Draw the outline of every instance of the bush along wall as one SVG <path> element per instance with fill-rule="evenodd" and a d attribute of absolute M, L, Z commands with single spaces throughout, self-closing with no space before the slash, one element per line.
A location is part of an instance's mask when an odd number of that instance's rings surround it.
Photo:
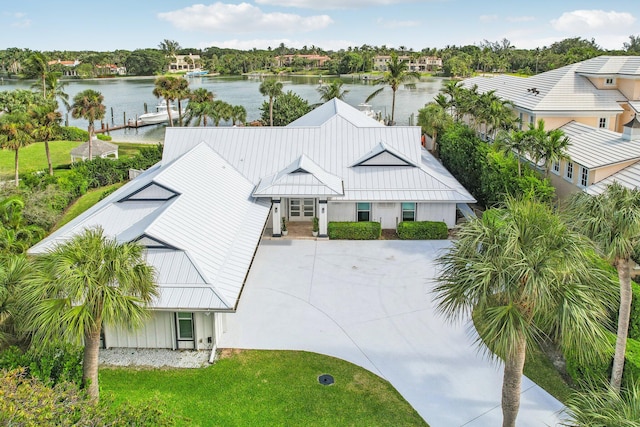
<path fill-rule="evenodd" d="M 397 233 L 400 239 L 411 240 L 438 240 L 447 239 L 448 235 L 448 228 L 445 222 L 425 221 L 403 221 L 398 224 Z"/>
<path fill-rule="evenodd" d="M 381 235 L 381 224 L 377 222 L 328 222 L 328 235 L 330 239 L 359 240 L 377 240 Z"/>
<path fill-rule="evenodd" d="M 567 371 L 574 381 L 578 383 L 603 384 L 607 383 L 611 373 L 616 337 L 612 332 L 609 336 L 610 349 L 608 351 L 609 357 L 605 360 L 588 363 L 580 363 L 575 356 L 570 353 L 565 353 Z M 628 338 L 627 342 L 623 375 L 623 385 L 628 386 L 633 382 L 640 383 L 640 341 Z"/>

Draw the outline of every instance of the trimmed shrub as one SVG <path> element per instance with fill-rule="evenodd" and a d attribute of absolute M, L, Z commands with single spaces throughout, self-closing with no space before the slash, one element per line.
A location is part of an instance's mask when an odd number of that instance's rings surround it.
<path fill-rule="evenodd" d="M 111 136 L 106 134 L 100 133 L 101 134 L 96 134 L 97 139 L 104 141 L 111 141 L 112 139 L 112 137 Z"/>
<path fill-rule="evenodd" d="M 65 344 L 59 344 L 50 346 L 38 352 L 31 350 L 24 352 L 16 347 L 10 347 L 6 350 L 0 353 L 0 369 L 11 370 L 22 368 L 26 368 L 25 373 L 31 377 L 38 379 L 48 386 L 53 386 L 61 382 L 72 382 L 80 386 L 82 379 L 82 372 L 83 348 Z"/>
<path fill-rule="evenodd" d="M 438 240 L 447 239 L 448 235 L 448 228 L 445 222 L 427 221 L 403 221 L 398 224 L 397 233 L 400 239 L 411 240 Z"/>
<path fill-rule="evenodd" d="M 330 239 L 361 240 L 377 240 L 381 235 L 381 224 L 377 222 L 328 222 L 328 235 Z"/>
<path fill-rule="evenodd" d="M 75 127 L 69 126 L 61 127 L 56 139 L 70 141 L 88 141 L 88 131 Z"/>

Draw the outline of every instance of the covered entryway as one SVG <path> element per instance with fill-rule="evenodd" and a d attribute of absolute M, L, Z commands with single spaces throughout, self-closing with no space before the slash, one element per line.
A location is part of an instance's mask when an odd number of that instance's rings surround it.
<path fill-rule="evenodd" d="M 315 215 L 315 199 L 311 198 L 289 198 L 288 211 L 288 221 L 311 221 Z"/>

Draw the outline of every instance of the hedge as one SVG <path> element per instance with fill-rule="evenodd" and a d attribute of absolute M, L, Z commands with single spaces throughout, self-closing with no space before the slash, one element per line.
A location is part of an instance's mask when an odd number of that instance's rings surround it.
<path fill-rule="evenodd" d="M 631 309 L 629 329 L 628 333 L 630 338 L 640 341 L 640 285 L 632 281 L 632 305 Z"/>
<path fill-rule="evenodd" d="M 612 369 L 613 357 L 615 350 L 616 335 L 610 332 L 609 337 L 610 348 L 608 350 L 609 357 L 604 361 L 594 361 L 590 363 L 580 363 L 575 356 L 569 354 L 565 354 L 566 366 L 568 372 L 572 379 L 580 383 L 584 382 L 594 384 L 603 383 L 607 383 Z M 623 375 L 623 385 L 628 386 L 633 382 L 640 383 L 640 341 L 628 338 L 626 347 L 625 360 Z"/>
<path fill-rule="evenodd" d="M 438 240 L 447 239 L 448 235 L 448 228 L 445 222 L 427 221 L 403 221 L 398 224 L 397 229 L 397 233 L 400 239 L 411 240 Z"/>
<path fill-rule="evenodd" d="M 377 240 L 381 235 L 381 224 L 377 222 L 328 222 L 328 235 L 330 239 L 362 240 Z"/>

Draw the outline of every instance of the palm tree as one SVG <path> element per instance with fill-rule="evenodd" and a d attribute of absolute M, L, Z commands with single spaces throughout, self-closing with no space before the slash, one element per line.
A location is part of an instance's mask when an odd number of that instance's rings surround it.
<path fill-rule="evenodd" d="M 376 84 L 381 85 L 387 85 L 391 87 L 393 93 L 392 98 L 392 104 L 391 123 L 394 123 L 395 106 L 396 92 L 401 84 L 408 88 L 415 88 L 415 83 L 411 82 L 420 78 L 420 74 L 417 72 L 408 70 L 408 66 L 406 61 L 399 61 L 397 53 L 392 53 L 390 61 L 387 62 L 387 69 L 382 78 L 376 81 Z M 364 102 L 368 102 L 380 93 L 385 88 L 381 88 L 372 93 Z"/>
<path fill-rule="evenodd" d="M 44 55 L 40 52 L 34 52 L 29 56 L 27 60 L 34 73 L 36 74 L 40 80 L 40 82 L 35 83 L 35 85 L 42 88 L 43 97 L 46 98 L 47 97 L 46 86 L 46 78 L 48 74 L 49 70 L 48 63 Z"/>
<path fill-rule="evenodd" d="M 47 253 L 36 257 L 34 263 L 38 277 L 27 283 L 21 297 L 24 304 L 32 308 L 25 319 L 25 326 L 33 335 L 32 343 L 44 343 L 61 336 L 74 342 L 84 342 L 83 372 L 83 383 L 90 397 L 97 400 L 99 396 L 98 369 L 98 356 L 102 325 L 129 327 L 139 326 L 148 315 L 147 305 L 158 295 L 153 269 L 145 263 L 144 248 L 136 243 L 119 243 L 114 239 L 107 238 L 100 228 L 87 230 L 68 241 L 60 244 Z"/>
<path fill-rule="evenodd" d="M 11 256 L 4 259 L 0 266 L 0 347 L 13 344 L 16 338 L 15 327 L 15 317 L 19 314 L 19 310 L 16 310 L 15 301 L 19 287 L 28 276 L 30 270 L 28 260 L 22 256 Z"/>
<path fill-rule="evenodd" d="M 326 102 L 334 98 L 341 100 L 343 100 L 345 95 L 350 91 L 346 90 L 342 90 L 343 82 L 340 80 L 334 80 L 327 85 L 322 85 L 316 90 L 320 93 L 322 101 Z"/>
<path fill-rule="evenodd" d="M 592 427 L 637 427 L 640 419 L 640 383 L 632 383 L 630 387 L 619 392 L 610 386 L 603 388 L 590 388 L 584 391 L 574 393 L 568 400 L 563 425 L 573 427 L 587 426 Z"/>
<path fill-rule="evenodd" d="M 152 94 L 158 98 L 164 98 L 165 100 L 167 109 L 169 126 L 173 126 L 173 120 L 171 116 L 171 102 L 177 99 L 181 95 L 180 90 L 182 83 L 178 80 L 182 80 L 182 78 L 171 76 L 160 76 L 155 81 L 155 86 Z"/>
<path fill-rule="evenodd" d="M 525 137 L 529 142 L 529 146 L 530 154 L 536 165 L 544 161 L 545 176 L 548 177 L 551 166 L 553 162 L 557 162 L 568 159 L 567 149 L 570 144 L 569 138 L 565 136 L 563 131 L 559 129 L 555 129 L 550 131 L 545 130 L 544 122 L 541 118 L 537 123 L 537 126 L 531 125 L 525 133 Z"/>
<path fill-rule="evenodd" d="M 204 88 L 199 88 L 191 92 L 186 109 L 186 116 L 185 123 L 188 124 L 195 120 L 195 125 L 199 126 L 201 122 L 203 126 L 207 126 L 207 119 L 210 114 L 211 106 L 215 96 L 212 92 Z"/>
<path fill-rule="evenodd" d="M 283 94 L 283 84 L 275 79 L 266 79 L 260 86 L 259 90 L 262 95 L 269 97 L 269 108 L 270 126 L 273 126 L 273 103 L 275 98 Z"/>
<path fill-rule="evenodd" d="M 35 141 L 40 141 L 44 142 L 46 155 L 48 164 L 48 169 L 49 175 L 53 176 L 53 170 L 51 157 L 49 143 L 55 136 L 59 130 L 62 117 L 60 113 L 56 110 L 57 105 L 53 102 L 49 102 L 45 104 L 34 106 L 29 112 L 30 115 L 34 123 L 33 136 Z"/>
<path fill-rule="evenodd" d="M 27 113 L 8 113 L 0 116 L 0 146 L 4 149 L 12 150 L 15 152 L 14 161 L 14 180 L 16 188 L 19 184 L 19 150 L 33 142 L 32 133 L 33 125 Z"/>
<path fill-rule="evenodd" d="M 61 73 L 59 72 L 48 72 L 45 79 L 46 94 L 47 98 L 55 100 L 60 99 L 64 106 L 67 111 L 70 109 L 69 96 L 64 90 L 68 83 L 60 81 Z"/>
<path fill-rule="evenodd" d="M 503 207 L 485 212 L 482 218 L 472 220 L 464 225 L 449 250 L 439 259 L 442 269 L 435 292 L 438 310 L 451 320 L 466 319 L 472 313 L 478 336 L 478 342 L 490 357 L 500 357 L 504 363 L 502 398 L 503 426 L 514 426 L 519 409 L 522 375 L 527 352 L 545 338 L 552 338 L 565 350 L 572 350 L 582 362 L 606 354 L 606 327 L 608 308 L 614 298 L 613 285 L 605 273 L 594 267 L 592 246 L 583 236 L 570 230 L 550 206 L 528 199 L 519 200 L 509 199 Z"/>
<path fill-rule="evenodd" d="M 230 120 L 232 116 L 232 106 L 226 102 L 219 100 L 215 100 L 211 103 L 211 107 L 210 114 L 215 126 L 219 126 L 220 120 Z"/>
<path fill-rule="evenodd" d="M 89 143 L 89 158 L 91 161 L 93 155 L 92 144 L 94 133 L 94 124 L 95 120 L 100 120 L 104 118 L 105 114 L 105 107 L 103 104 L 104 98 L 101 93 L 91 89 L 87 89 L 79 93 L 73 98 L 72 111 L 72 117 L 77 119 L 82 118 L 88 120 Z"/>
<path fill-rule="evenodd" d="M 234 126 L 236 125 L 236 122 L 239 122 L 241 124 L 246 122 L 247 114 L 246 110 L 243 106 L 239 105 L 236 105 L 231 107 L 231 119 Z"/>
<path fill-rule="evenodd" d="M 187 79 L 183 78 L 179 78 L 176 83 L 176 98 L 178 102 L 178 107 L 179 121 L 178 119 L 179 126 L 182 126 L 182 100 L 189 99 L 191 92 L 189 88 L 189 83 Z"/>
<path fill-rule="evenodd" d="M 463 89 L 462 82 L 458 80 L 447 80 L 440 91 L 446 96 L 448 96 L 448 104 L 447 104 L 450 109 L 450 114 L 455 117 L 456 121 L 460 121 L 460 117 L 456 111 L 459 100 L 460 94 Z M 444 101 L 441 97 L 439 103 Z"/>
<path fill-rule="evenodd" d="M 497 133 L 495 140 L 496 145 L 502 149 L 502 151 L 508 153 L 515 152 L 518 166 L 518 176 L 521 176 L 521 160 L 524 155 L 529 149 L 529 139 L 525 138 L 525 134 L 523 131 L 513 130 L 508 131 L 506 130 L 502 130 Z"/>
<path fill-rule="evenodd" d="M 640 241 L 640 190 L 627 188 L 615 182 L 605 188 L 605 191 L 595 197 L 581 191 L 575 194 L 569 199 L 569 209 L 575 229 L 581 232 L 593 241 L 603 257 L 615 267 L 618 273 L 620 292 L 617 335 L 610 385 L 616 390 L 620 390 L 622 379 L 632 300 L 631 275 L 630 261 L 635 248 Z"/>
<path fill-rule="evenodd" d="M 418 123 L 421 127 L 423 132 L 431 135 L 433 142 L 433 153 L 437 152 L 437 139 L 439 132 L 445 129 L 453 120 L 451 116 L 447 113 L 445 108 L 437 103 L 433 102 L 428 104 L 418 112 Z"/>

